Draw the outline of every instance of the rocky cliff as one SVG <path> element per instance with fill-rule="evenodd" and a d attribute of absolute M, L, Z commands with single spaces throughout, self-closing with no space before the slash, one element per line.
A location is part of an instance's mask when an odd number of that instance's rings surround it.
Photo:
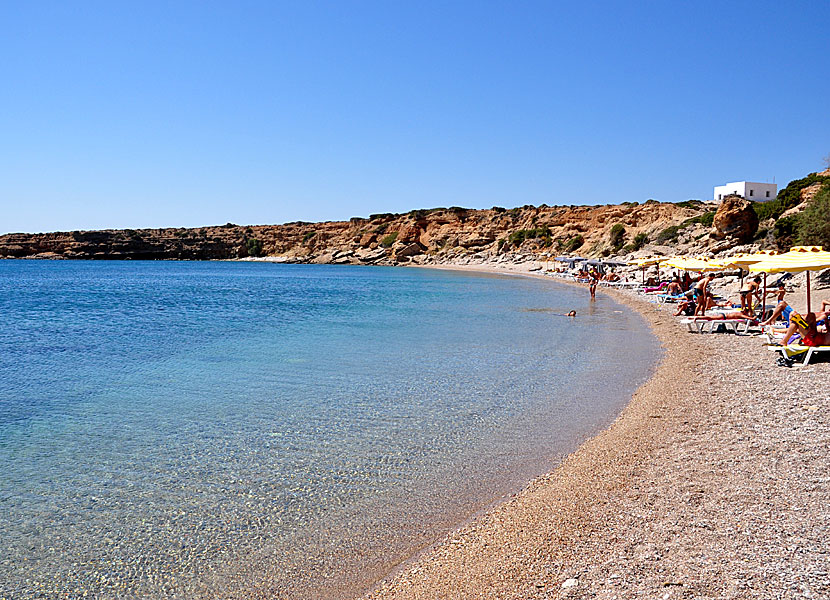
<path fill-rule="evenodd" d="M 676 204 L 651 201 L 640 205 L 635 203 L 601 206 L 526 206 L 510 209 L 498 208 L 479 210 L 458 208 L 417 210 L 404 214 L 383 214 L 341 222 L 304 223 L 297 222 L 280 225 L 242 226 L 232 224 L 199 228 L 81 231 L 38 234 L 11 234 L 0 236 L 0 258 L 133 259 L 227 259 L 259 256 L 276 257 L 287 262 L 382 264 L 451 260 L 474 254 L 494 255 L 512 253 L 530 254 L 574 252 L 590 256 L 605 256 L 630 252 L 651 240 L 671 244 L 683 241 L 683 231 L 694 232 L 701 219 L 714 210 L 715 205 L 695 201 Z M 667 231 L 676 234 L 665 239 L 659 237 Z"/>

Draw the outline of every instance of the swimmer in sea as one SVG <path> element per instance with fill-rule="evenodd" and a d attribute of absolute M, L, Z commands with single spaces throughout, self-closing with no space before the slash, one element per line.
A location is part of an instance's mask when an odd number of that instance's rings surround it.
<path fill-rule="evenodd" d="M 575 310 L 571 310 L 570 312 L 565 315 L 566 316 L 571 317 L 575 317 L 577 313 L 576 312 Z"/>

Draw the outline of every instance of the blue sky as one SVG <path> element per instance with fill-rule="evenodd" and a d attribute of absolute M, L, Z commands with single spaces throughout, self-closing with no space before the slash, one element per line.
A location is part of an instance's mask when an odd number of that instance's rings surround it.
<path fill-rule="evenodd" d="M 106 2 L 5 2 L 0 5 L 0 232 L 268 223 L 337 219 L 437 206 L 491 207 L 530 204 L 590 204 L 711 197 L 713 185 L 741 179 L 782 183 L 823 168 L 822 158 L 830 154 L 830 68 L 827 61 L 830 2 L 775 2 L 201 2 Z"/>

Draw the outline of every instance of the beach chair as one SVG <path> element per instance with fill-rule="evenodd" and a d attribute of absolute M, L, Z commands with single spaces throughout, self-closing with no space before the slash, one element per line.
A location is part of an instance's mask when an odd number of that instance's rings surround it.
<path fill-rule="evenodd" d="M 681 323 L 686 324 L 690 332 L 695 333 L 704 333 L 708 324 L 708 333 L 716 333 L 715 325 L 723 325 L 726 332 L 731 332 L 737 335 L 749 335 L 750 329 L 756 321 L 753 319 L 728 319 L 706 320 L 696 320 L 692 318 L 681 319 Z"/>
<path fill-rule="evenodd" d="M 782 357 L 789 358 L 803 354 L 805 355 L 801 363 L 797 363 L 799 367 L 803 367 L 809 364 L 811 359 L 814 354 L 824 352 L 830 352 L 830 346 L 806 346 L 799 344 L 793 344 L 786 346 L 769 346 L 773 351 L 780 352 Z"/>
<path fill-rule="evenodd" d="M 675 295 L 662 293 L 664 294 L 657 294 L 658 302 L 662 304 L 665 303 L 676 303 L 684 299 L 686 299 L 686 295 L 684 294 Z"/>

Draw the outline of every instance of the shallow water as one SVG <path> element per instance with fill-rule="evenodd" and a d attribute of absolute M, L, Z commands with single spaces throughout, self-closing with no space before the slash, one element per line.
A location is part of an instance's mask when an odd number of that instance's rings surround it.
<path fill-rule="evenodd" d="M 84 591 L 97 598 L 348 597 L 463 519 L 556 464 L 557 458 L 610 422 L 651 369 L 660 349 L 638 316 L 603 297 L 590 304 L 587 291 L 535 279 L 411 269 L 235 263 L 5 261 L 0 263 L 0 542 L 0 598 L 81 597 Z M 580 313 L 575 320 L 558 315 L 572 308 Z"/>

